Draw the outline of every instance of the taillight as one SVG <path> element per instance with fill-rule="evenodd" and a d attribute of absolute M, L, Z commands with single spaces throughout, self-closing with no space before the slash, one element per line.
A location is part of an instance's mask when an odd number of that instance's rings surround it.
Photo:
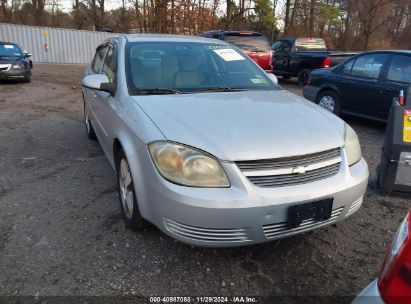
<path fill-rule="evenodd" d="M 410 235 L 411 225 L 411 211 L 410 211 L 400 226 L 386 255 L 378 280 L 378 287 L 382 297 L 387 304 L 400 304 L 411 303 L 411 239 Z"/>
<path fill-rule="evenodd" d="M 271 50 L 269 53 L 269 66 L 271 70 L 272 72 L 273 70 L 272 58 L 273 54 Z"/>
<path fill-rule="evenodd" d="M 402 107 L 403 106 L 405 105 L 404 94 L 404 90 L 400 90 L 399 99 L 399 103 Z"/>
<path fill-rule="evenodd" d="M 329 68 L 331 63 L 330 57 L 326 57 L 323 61 L 322 64 L 322 68 Z"/>

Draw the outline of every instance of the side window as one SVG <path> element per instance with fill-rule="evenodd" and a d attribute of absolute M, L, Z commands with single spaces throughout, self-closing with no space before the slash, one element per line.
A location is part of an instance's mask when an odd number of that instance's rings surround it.
<path fill-rule="evenodd" d="M 394 56 L 390 65 L 387 77 L 387 80 L 391 81 L 411 83 L 411 56 L 399 55 L 394 55 Z"/>
<path fill-rule="evenodd" d="M 279 51 L 280 48 L 282 43 L 281 41 L 278 41 L 274 43 L 271 47 L 271 48 L 274 52 Z"/>
<path fill-rule="evenodd" d="M 351 70 L 353 66 L 355 60 L 351 60 L 347 62 L 342 66 L 341 71 L 342 74 L 346 74 L 347 75 L 351 73 Z"/>
<path fill-rule="evenodd" d="M 281 45 L 280 50 L 282 52 L 290 52 L 290 44 L 288 42 L 284 41 L 283 41 Z"/>
<path fill-rule="evenodd" d="M 375 79 L 379 79 L 378 78 L 383 67 L 387 56 L 384 54 L 371 54 L 358 57 L 357 58 L 352 68 L 351 73 L 352 76 L 356 76 Z"/>
<path fill-rule="evenodd" d="M 102 72 L 107 75 L 110 81 L 110 83 L 113 83 L 115 80 L 115 60 L 114 51 L 112 47 L 109 47 L 105 60 Z"/>
<path fill-rule="evenodd" d="M 106 46 L 102 46 L 97 49 L 92 65 L 92 69 L 95 73 L 99 73 L 102 65 L 105 53 L 107 48 Z"/>

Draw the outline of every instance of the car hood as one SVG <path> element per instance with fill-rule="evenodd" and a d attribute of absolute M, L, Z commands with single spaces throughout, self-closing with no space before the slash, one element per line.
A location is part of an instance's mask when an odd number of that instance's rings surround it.
<path fill-rule="evenodd" d="M 22 61 L 23 59 L 22 57 L 16 56 L 1 56 L 0 54 L 0 63 L 6 63 L 18 61 Z"/>
<path fill-rule="evenodd" d="M 214 155 L 221 160 L 231 161 L 276 158 L 313 153 L 344 146 L 344 122 L 336 116 L 300 97 L 284 90 L 276 91 L 250 91 L 219 93 L 207 93 L 172 95 L 133 96 L 134 99 L 150 118 L 167 140 L 185 144 L 204 150 Z"/>

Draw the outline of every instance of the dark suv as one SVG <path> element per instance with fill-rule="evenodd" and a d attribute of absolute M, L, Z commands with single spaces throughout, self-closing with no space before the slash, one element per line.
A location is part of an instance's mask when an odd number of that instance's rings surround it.
<path fill-rule="evenodd" d="M 213 30 L 199 34 L 199 36 L 218 39 L 226 41 L 237 47 L 241 50 L 258 64 L 261 68 L 267 72 L 272 72 L 272 53 L 268 42 L 266 37 L 262 34 L 257 32 L 249 31 L 231 31 Z"/>
<path fill-rule="evenodd" d="M 25 82 L 31 82 L 31 70 L 33 66 L 30 59 L 31 54 L 24 52 L 22 48 L 18 45 L 14 43 L 4 42 L 0 42 L 0 80 L 5 79 L 13 79 L 22 80 Z"/>
<path fill-rule="evenodd" d="M 304 97 L 337 114 L 344 113 L 371 118 L 376 120 L 385 121 L 387 118 L 391 107 L 394 100 L 398 100 L 401 93 L 405 95 L 408 89 L 411 85 L 411 51 L 402 51 L 375 51 L 360 54 L 343 63 L 331 69 L 320 69 L 312 71 L 308 85 L 304 87 Z M 404 96 L 408 103 L 411 96 Z"/>

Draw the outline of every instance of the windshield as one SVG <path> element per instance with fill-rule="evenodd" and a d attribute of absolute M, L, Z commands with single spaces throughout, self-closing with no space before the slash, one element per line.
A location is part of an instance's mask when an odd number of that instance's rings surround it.
<path fill-rule="evenodd" d="M 300 38 L 295 41 L 295 51 L 326 51 L 326 46 L 324 40 L 320 38 Z"/>
<path fill-rule="evenodd" d="M 242 50 L 249 51 L 269 51 L 270 48 L 267 39 L 263 36 L 250 36 L 230 35 L 225 35 L 224 40 L 236 46 Z"/>
<path fill-rule="evenodd" d="M 271 90 L 280 89 L 267 76 L 264 72 L 247 57 L 228 45 L 186 42 L 138 42 L 126 44 L 126 64 L 127 82 L 130 94 L 144 94 L 191 93 L 209 91 L 254 90 Z"/>
<path fill-rule="evenodd" d="M 0 43 L 0 56 L 9 57 L 22 56 L 20 49 L 15 45 L 14 44 L 10 44 Z"/>

